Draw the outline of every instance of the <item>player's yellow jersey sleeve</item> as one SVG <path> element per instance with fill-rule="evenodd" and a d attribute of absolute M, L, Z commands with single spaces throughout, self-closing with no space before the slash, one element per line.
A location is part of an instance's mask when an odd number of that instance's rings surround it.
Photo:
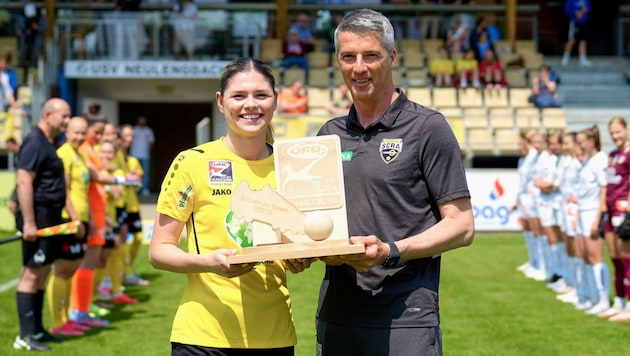
<path fill-rule="evenodd" d="M 127 159 L 126 163 L 128 168 L 128 172 L 132 174 L 135 174 L 140 176 L 144 175 L 144 172 L 142 166 L 140 162 L 137 158 L 132 156 L 128 156 Z"/>
<path fill-rule="evenodd" d="M 124 196 L 124 203 L 126 211 L 135 213 L 140 211 L 140 204 L 135 186 L 126 186 Z M 142 180 L 142 176 L 144 172 L 140 163 L 137 158 L 129 155 L 125 161 L 126 173 L 129 174 L 136 174 L 140 176 L 139 179 Z"/>
<path fill-rule="evenodd" d="M 114 165 L 117 169 L 121 169 L 124 173 L 128 172 L 128 169 L 124 154 L 121 150 L 117 150 L 116 153 L 114 160 Z"/>
<path fill-rule="evenodd" d="M 278 260 L 259 265 L 252 272 L 237 278 L 227 278 L 214 273 L 200 273 L 188 274 L 188 282 L 173 323 L 170 341 L 196 345 L 221 348 L 266 348 L 287 347 L 295 344 L 296 338 L 284 268 Z M 259 161 L 247 161 L 235 155 L 226 148 L 221 140 L 216 140 L 182 152 L 174 159 L 163 181 L 157 205 L 157 212 L 186 223 L 188 242 L 188 253 L 203 254 L 222 248 L 239 250 L 251 242 L 251 224 L 235 218 L 230 210 L 232 194 L 240 182 L 247 181 L 251 189 L 258 190 L 267 185 L 275 188 L 275 178 L 273 156 Z"/>
<path fill-rule="evenodd" d="M 90 214 L 88 199 L 88 188 L 90 177 L 90 173 L 87 165 L 82 156 L 71 147 L 69 143 L 65 143 L 57 149 L 57 154 L 63 163 L 65 173 L 69 178 L 68 190 L 70 194 L 70 199 L 73 207 L 77 214 L 79 219 L 84 222 L 88 222 Z M 64 207 L 62 214 L 63 218 L 71 218 Z"/>

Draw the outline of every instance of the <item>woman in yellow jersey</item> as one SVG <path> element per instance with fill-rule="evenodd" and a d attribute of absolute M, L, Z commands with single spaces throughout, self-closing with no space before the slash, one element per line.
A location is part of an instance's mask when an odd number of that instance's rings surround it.
<path fill-rule="evenodd" d="M 111 298 L 108 298 L 115 304 L 137 304 L 138 300 L 129 296 L 123 292 L 122 285 L 122 277 L 125 251 L 122 246 L 126 243 L 126 229 L 121 229 L 121 222 L 118 214 L 118 210 L 124 203 L 124 190 L 131 186 L 124 187 L 119 185 L 105 187 L 108 194 L 106 210 L 108 224 L 109 228 L 106 237 L 106 242 L 103 249 L 104 253 L 101 263 L 101 267 L 105 268 L 105 274 L 109 275 L 111 282 Z M 116 159 L 118 151 L 116 145 L 113 141 L 101 141 L 99 152 L 99 156 L 103 164 L 104 171 L 115 176 L 125 176 L 123 169 L 117 164 Z M 95 276 L 94 284 L 98 286 L 102 280 L 103 275 L 98 281 Z"/>
<path fill-rule="evenodd" d="M 51 312 L 54 325 L 51 329 L 51 334 L 71 336 L 82 335 L 86 328 L 79 323 L 68 319 L 68 312 L 71 283 L 71 278 L 81 262 L 87 249 L 86 236 L 93 225 L 93 221 L 88 202 L 88 187 L 90 180 L 108 184 L 116 183 L 116 178 L 112 175 L 96 171 L 89 167 L 83 156 L 79 154 L 78 149 L 85 139 L 88 124 L 85 118 L 79 117 L 74 117 L 69 121 L 66 131 L 67 141 L 57 150 L 57 154 L 63 163 L 67 188 L 66 202 L 62 215 L 64 219 L 82 222 L 76 235 L 69 235 L 64 237 L 62 251 L 59 259 L 54 262 L 54 272 L 47 284 L 49 308 Z"/>
<path fill-rule="evenodd" d="M 225 117 L 227 128 L 226 136 L 179 153 L 173 161 L 162 184 L 149 252 L 149 260 L 155 268 L 188 274 L 188 282 L 173 323 L 171 337 L 173 355 L 209 354 L 214 355 L 293 355 L 296 338 L 284 266 L 281 261 L 258 264 L 229 265 L 226 258 L 242 248 L 239 243 L 247 233 L 247 223 L 235 220 L 230 210 L 231 193 L 241 181 L 247 180 L 252 189 L 261 189 L 267 184 L 275 188 L 275 179 L 270 122 L 277 105 L 277 94 L 274 77 L 269 67 L 256 59 L 240 58 L 225 66 L 220 78 L 220 89 L 215 95 L 218 107 Z M 185 225 L 188 238 L 188 252 L 181 250 L 177 245 Z"/>

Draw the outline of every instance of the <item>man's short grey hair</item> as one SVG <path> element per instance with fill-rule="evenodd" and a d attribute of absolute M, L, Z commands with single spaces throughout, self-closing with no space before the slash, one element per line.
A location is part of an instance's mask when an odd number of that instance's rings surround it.
<path fill-rule="evenodd" d="M 339 53 L 339 45 L 338 38 L 340 32 L 349 32 L 357 34 L 376 34 L 380 36 L 382 45 L 390 55 L 393 51 L 395 46 L 394 31 L 392 24 L 384 15 L 379 12 L 369 9 L 358 9 L 346 14 L 336 28 L 334 36 L 335 52 Z"/>

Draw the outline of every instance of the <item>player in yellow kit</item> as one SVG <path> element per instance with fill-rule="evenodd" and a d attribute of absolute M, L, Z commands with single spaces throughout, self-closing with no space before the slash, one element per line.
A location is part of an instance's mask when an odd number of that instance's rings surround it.
<path fill-rule="evenodd" d="M 142 228 L 142 220 L 140 214 L 140 204 L 135 187 L 127 187 L 125 191 L 124 200 L 124 209 L 126 214 L 125 221 L 128 231 L 132 236 L 131 244 L 125 247 L 127 252 L 124 263 L 124 283 L 128 285 L 136 285 L 145 286 L 149 285 L 149 281 L 142 278 L 133 271 L 133 265 L 138 253 L 140 247 L 144 240 L 144 236 Z M 121 134 L 121 151 L 127 174 L 131 174 L 140 177 L 141 182 L 144 172 L 141 163 L 137 158 L 129 155 L 129 150 L 134 137 L 134 128 L 130 125 L 123 125 L 120 130 Z"/>
<path fill-rule="evenodd" d="M 240 234 L 247 231 L 246 222 L 239 223 L 233 219 L 230 209 L 231 193 L 241 181 L 247 181 L 252 189 L 261 189 L 266 185 L 275 186 L 274 164 L 271 145 L 270 123 L 277 104 L 277 94 L 274 77 L 269 67 L 256 59 L 240 58 L 227 65 L 221 74 L 220 89 L 215 95 L 219 110 L 224 114 L 227 125 L 227 136 L 182 152 L 174 159 L 162 184 L 149 252 L 150 263 L 156 268 L 187 274 L 188 282 L 174 320 L 171 335 L 172 355 L 209 354 L 231 355 L 236 354 L 293 355 L 296 338 L 284 266 L 280 260 L 256 265 L 252 263 L 233 265 L 227 264 L 227 257 L 241 249 Z M 185 226 L 189 242 L 187 252 L 180 249 L 177 243 Z M 231 229 L 237 224 L 243 229 Z"/>
<path fill-rule="evenodd" d="M 123 292 L 122 283 L 123 264 L 125 253 L 126 233 L 126 229 L 121 229 L 121 222 L 119 218 L 119 211 L 120 207 L 124 206 L 124 200 L 125 190 L 131 186 L 111 186 L 108 192 L 108 198 L 106 212 L 111 230 L 109 231 L 104 250 L 107 251 L 102 262 L 111 280 L 111 299 L 114 304 L 138 304 L 137 299 L 131 298 Z M 125 173 L 122 168 L 116 165 L 116 156 L 118 151 L 114 143 L 110 141 L 101 141 L 99 153 L 100 158 L 106 171 L 116 176 L 124 176 Z M 95 280 L 96 285 L 100 284 L 101 280 Z"/>

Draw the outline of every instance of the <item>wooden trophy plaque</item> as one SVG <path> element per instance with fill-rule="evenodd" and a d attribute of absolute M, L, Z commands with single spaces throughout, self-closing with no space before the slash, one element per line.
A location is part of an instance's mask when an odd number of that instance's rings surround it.
<path fill-rule="evenodd" d="M 242 254 L 227 257 L 230 264 L 257 262 L 279 259 L 292 259 L 361 253 L 365 251 L 365 245 L 352 245 L 349 240 L 345 200 L 345 194 L 339 138 L 333 134 L 306 138 L 278 140 L 274 144 L 276 179 L 276 191 L 267 186 L 258 191 L 252 191 L 246 181 L 242 182 L 236 189 L 232 197 L 231 208 L 235 217 L 252 223 L 252 232 L 253 246 L 242 248 Z"/>

